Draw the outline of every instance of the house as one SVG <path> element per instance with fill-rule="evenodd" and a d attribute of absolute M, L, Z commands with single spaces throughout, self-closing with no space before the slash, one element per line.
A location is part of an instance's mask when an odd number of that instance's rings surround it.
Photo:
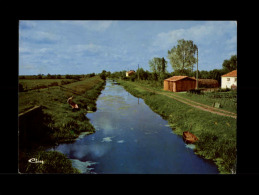
<path fill-rule="evenodd" d="M 233 71 L 221 76 L 221 88 L 229 88 L 233 89 L 237 88 L 237 70 L 233 70 Z"/>
<path fill-rule="evenodd" d="M 196 79 L 192 77 L 184 76 L 174 76 L 164 80 L 164 90 L 175 92 L 186 91 L 197 88 L 196 87 Z"/>
<path fill-rule="evenodd" d="M 126 77 L 128 77 L 136 73 L 135 72 L 134 70 L 131 70 L 126 72 Z"/>

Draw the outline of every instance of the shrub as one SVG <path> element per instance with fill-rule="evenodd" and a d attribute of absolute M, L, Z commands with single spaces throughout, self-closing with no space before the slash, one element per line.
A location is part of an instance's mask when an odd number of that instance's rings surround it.
<path fill-rule="evenodd" d="M 48 86 L 58 86 L 58 82 L 53 82 Z"/>
<path fill-rule="evenodd" d="M 226 88 L 222 88 L 217 91 L 219 92 L 227 92 L 231 90 L 232 89 Z"/>
<path fill-rule="evenodd" d="M 66 74 L 65 79 L 72 79 L 72 76 L 71 75 L 67 75 Z"/>
<path fill-rule="evenodd" d="M 198 95 L 202 94 L 201 89 L 192 89 L 186 92 L 189 92 L 187 93 L 196 94 L 200 94 Z"/>

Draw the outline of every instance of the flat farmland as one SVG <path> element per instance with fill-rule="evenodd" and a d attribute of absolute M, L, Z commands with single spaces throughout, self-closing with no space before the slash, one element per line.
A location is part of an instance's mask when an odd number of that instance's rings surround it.
<path fill-rule="evenodd" d="M 21 84 L 24 90 L 32 90 L 36 89 L 45 88 L 53 86 L 68 84 L 77 81 L 73 79 L 20 79 L 19 82 L 20 86 Z"/>

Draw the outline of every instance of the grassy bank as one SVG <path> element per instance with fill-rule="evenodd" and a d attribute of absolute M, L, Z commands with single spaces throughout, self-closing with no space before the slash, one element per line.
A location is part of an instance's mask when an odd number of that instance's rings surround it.
<path fill-rule="evenodd" d="M 49 145 L 58 144 L 64 142 L 72 142 L 83 132 L 93 133 L 95 131 L 88 118 L 86 117 L 87 111 L 96 111 L 96 100 L 104 86 L 105 82 L 98 75 L 81 81 L 75 82 L 65 85 L 66 89 L 58 86 L 53 86 L 49 88 L 45 88 L 19 93 L 19 113 L 21 113 L 36 105 L 42 106 L 43 117 L 42 121 L 45 131 L 44 137 L 45 137 L 44 143 L 36 142 L 38 143 L 27 143 L 28 147 L 20 148 L 19 155 L 19 164 L 23 167 L 19 167 L 21 171 L 26 173 L 47 171 L 54 172 L 59 172 L 58 167 L 58 160 L 54 160 L 52 163 L 54 168 L 56 163 L 57 171 L 53 168 L 48 169 L 47 167 L 51 165 L 47 163 L 43 165 L 45 168 L 38 166 L 38 168 L 30 168 L 27 166 L 35 166 L 27 163 L 29 156 L 45 155 L 43 160 L 47 160 L 49 158 L 53 158 L 58 153 L 50 152 L 44 152 L 44 145 L 48 146 Z M 70 97 L 73 96 L 73 101 L 79 105 L 79 109 L 73 110 L 67 102 L 68 97 Z M 68 171 L 72 173 L 78 172 L 71 168 Z M 59 160 L 65 157 L 59 154 Z M 18 141 L 23 142 L 23 139 Z"/>
<path fill-rule="evenodd" d="M 237 112 L 237 91 L 229 91 L 223 92 L 219 91 L 208 92 L 206 91 L 200 93 L 202 94 L 195 94 L 191 93 L 183 92 L 174 93 L 174 95 L 192 100 L 206 105 L 211 106 L 216 102 L 220 104 L 220 108 L 223 110 L 229 111 L 235 113 Z M 140 80 L 132 83 L 132 84 L 136 84 L 140 86 L 147 87 L 156 91 L 171 94 L 172 92 L 167 91 L 163 90 L 163 84 L 162 86 L 159 82 L 153 81 L 144 80 Z"/>
<path fill-rule="evenodd" d="M 203 158 L 213 160 L 218 167 L 220 173 L 230 173 L 235 172 L 236 168 L 236 119 L 231 118 L 217 115 L 194 108 L 189 106 L 163 95 L 157 94 L 147 91 L 142 88 L 138 87 L 141 84 L 134 82 L 119 80 L 118 82 L 128 91 L 132 94 L 137 97 L 143 98 L 146 104 L 150 106 L 151 109 L 160 115 L 167 120 L 175 133 L 182 136 L 183 131 L 189 131 L 195 134 L 199 139 L 195 144 L 196 146 L 195 153 L 203 157 Z M 191 95 L 189 98 L 192 99 Z"/>

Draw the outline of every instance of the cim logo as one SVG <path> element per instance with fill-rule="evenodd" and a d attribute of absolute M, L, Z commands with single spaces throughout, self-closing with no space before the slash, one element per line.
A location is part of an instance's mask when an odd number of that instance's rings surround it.
<path fill-rule="evenodd" d="M 28 160 L 28 162 L 33 163 L 42 163 L 43 164 L 44 163 L 43 159 L 42 161 L 39 161 L 39 160 L 35 158 L 32 158 Z"/>

